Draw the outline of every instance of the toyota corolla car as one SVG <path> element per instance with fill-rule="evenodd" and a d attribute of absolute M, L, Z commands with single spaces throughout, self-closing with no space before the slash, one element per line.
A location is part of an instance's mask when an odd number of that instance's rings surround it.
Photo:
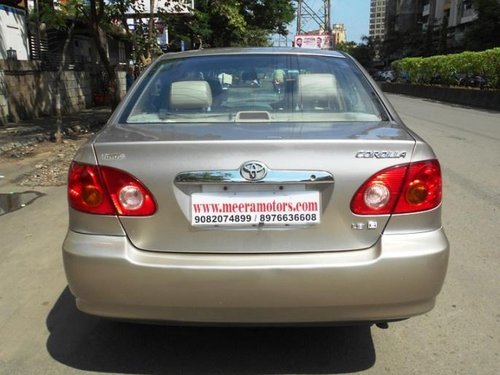
<path fill-rule="evenodd" d="M 81 311 L 100 316 L 123 319 L 204 324 L 284 324 L 379 323 L 403 319 L 432 310 L 445 278 L 450 248 L 441 223 L 442 181 L 440 165 L 430 146 L 404 125 L 383 94 L 356 61 L 339 51 L 280 49 L 219 49 L 167 54 L 155 61 L 134 85 L 101 132 L 78 151 L 70 167 L 68 183 L 69 229 L 63 245 L 64 264 L 69 286 Z"/>

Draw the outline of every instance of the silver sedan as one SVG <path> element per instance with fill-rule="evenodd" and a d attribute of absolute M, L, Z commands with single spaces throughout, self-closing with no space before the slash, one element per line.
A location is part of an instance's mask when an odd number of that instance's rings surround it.
<path fill-rule="evenodd" d="M 405 126 L 367 73 L 351 57 L 335 51 L 282 49 L 209 49 L 201 51 L 166 54 L 154 62 L 136 82 L 102 131 L 78 151 L 69 170 L 68 196 L 70 224 L 63 246 L 64 264 L 69 286 L 81 311 L 104 317 L 202 324 L 275 324 L 378 323 L 404 319 L 432 310 L 447 270 L 449 245 L 441 224 L 442 179 L 439 162 L 428 144 Z"/>

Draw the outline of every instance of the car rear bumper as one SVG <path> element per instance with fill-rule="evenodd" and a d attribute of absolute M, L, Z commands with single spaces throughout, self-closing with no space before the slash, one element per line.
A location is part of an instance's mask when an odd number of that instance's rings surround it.
<path fill-rule="evenodd" d="M 448 263 L 449 246 L 443 229 L 419 234 L 383 235 L 378 243 L 370 249 L 355 251 L 290 254 L 199 254 L 146 252 L 134 248 L 126 237 L 86 235 L 69 231 L 63 245 L 64 264 L 69 286 L 80 310 L 94 315 L 126 319 L 170 321 L 200 323 L 286 323 L 372 322 L 402 319 L 427 312 L 431 309 L 443 283 Z"/>

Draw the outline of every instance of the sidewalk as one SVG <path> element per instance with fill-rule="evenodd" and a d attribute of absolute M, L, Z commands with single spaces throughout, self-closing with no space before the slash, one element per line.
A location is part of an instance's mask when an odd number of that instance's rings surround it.
<path fill-rule="evenodd" d="M 10 123 L 4 126 L 0 126 L 0 157 L 9 154 L 14 158 L 18 153 L 22 154 L 22 149 L 37 143 L 45 141 L 53 141 L 56 130 L 56 117 L 42 117 L 37 119 L 16 123 Z M 99 131 L 112 113 L 109 107 L 95 107 L 76 113 L 67 115 L 63 115 L 62 124 L 64 138 L 70 138 L 79 134 Z"/>

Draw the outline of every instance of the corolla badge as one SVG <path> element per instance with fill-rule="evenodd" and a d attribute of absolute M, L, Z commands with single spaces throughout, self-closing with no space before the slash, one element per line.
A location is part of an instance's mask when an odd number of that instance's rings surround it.
<path fill-rule="evenodd" d="M 365 150 L 361 150 L 356 153 L 355 157 L 357 158 L 361 158 L 365 159 L 369 158 L 384 159 L 392 159 L 405 158 L 408 152 L 404 151 L 389 151 L 385 150 L 379 151 Z"/>
<path fill-rule="evenodd" d="M 257 161 L 250 161 L 243 164 L 240 169 L 240 173 L 243 178 L 250 181 L 258 181 L 263 179 L 267 175 L 268 169 L 264 164 Z"/>
<path fill-rule="evenodd" d="M 103 153 L 102 152 L 101 157 L 103 160 L 122 160 L 126 159 L 126 155 L 123 153 Z"/>

